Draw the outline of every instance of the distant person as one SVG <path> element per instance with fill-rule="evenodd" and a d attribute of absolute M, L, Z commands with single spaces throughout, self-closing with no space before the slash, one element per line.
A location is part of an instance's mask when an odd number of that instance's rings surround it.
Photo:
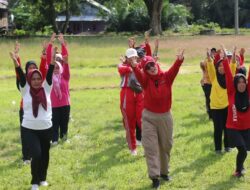
<path fill-rule="evenodd" d="M 222 153 L 222 135 L 224 132 L 224 148 L 225 152 L 229 152 L 231 150 L 228 143 L 228 139 L 227 135 L 226 124 L 228 109 L 228 99 L 226 89 L 225 71 L 224 70 L 223 63 L 224 59 L 221 59 L 221 54 L 219 58 L 212 59 L 209 51 L 208 49 L 207 58 L 208 56 L 207 63 L 208 75 L 212 85 L 210 97 L 210 102 L 211 114 L 213 122 L 214 128 L 214 140 L 215 152 L 218 154 Z M 231 60 L 231 55 L 230 58 Z"/>
<path fill-rule="evenodd" d="M 247 153 L 250 149 L 250 110 L 249 106 L 250 100 L 250 75 L 248 75 L 248 80 L 244 74 L 240 73 L 236 74 L 233 78 L 233 73 L 232 73 L 226 58 L 225 50 L 224 52 L 224 59 L 223 63 L 225 71 L 227 87 L 227 91 L 229 104 L 228 109 L 228 114 L 226 126 L 227 127 L 229 142 L 229 146 L 237 148 L 238 152 L 236 159 L 236 169 L 233 175 L 236 177 L 240 177 L 244 175 L 245 170 L 244 167 L 244 163 L 247 157 Z M 235 50 L 234 53 L 235 56 Z"/>
<path fill-rule="evenodd" d="M 64 39 L 63 34 L 59 34 L 58 39 L 61 45 L 61 49 L 62 53 L 56 52 L 56 61 L 52 79 L 53 85 L 51 93 L 52 113 L 53 134 L 52 141 L 52 145 L 58 145 L 59 137 L 65 142 L 68 138 L 68 126 L 70 114 L 70 97 L 69 88 L 70 72 L 70 68 L 68 62 L 68 51 L 66 43 Z M 50 41 L 46 51 L 47 53 L 47 62 L 49 63 L 51 59 L 52 53 L 52 49 L 53 43 L 55 39 L 55 34 L 53 34 Z"/>
<path fill-rule="evenodd" d="M 126 58 L 125 60 L 121 59 L 121 63 L 118 66 L 118 71 L 121 77 L 121 83 L 120 88 L 121 86 L 120 97 L 120 107 L 123 118 L 123 121 L 124 127 L 126 131 L 126 137 L 128 145 L 130 151 L 133 156 L 137 155 L 137 148 L 136 150 L 137 145 L 139 145 L 136 141 L 136 126 L 137 124 L 140 129 L 141 127 L 141 115 L 143 107 L 143 97 L 142 88 L 136 78 L 132 68 L 131 67 L 131 60 L 138 57 L 136 50 L 132 48 L 128 48 L 126 52 Z"/>
<path fill-rule="evenodd" d="M 169 168 L 170 154 L 173 142 L 173 121 L 171 112 L 172 96 L 172 85 L 175 78 L 184 59 L 183 55 L 185 51 L 181 51 L 177 56 L 177 60 L 175 62 L 168 71 L 164 72 L 160 69 L 159 65 L 155 61 L 155 59 L 149 56 L 146 57 L 147 61 L 143 65 L 143 70 L 141 70 L 137 62 L 136 57 L 132 57 L 131 64 L 136 77 L 142 86 L 144 90 L 144 108 L 142 116 L 142 143 L 144 148 L 148 171 L 149 178 L 152 180 L 152 188 L 159 188 L 160 184 L 159 177 L 163 178 L 164 180 L 169 181 L 170 179 L 169 172 Z"/>
<path fill-rule="evenodd" d="M 47 175 L 47 171 L 49 163 L 49 156 L 50 142 L 52 134 L 52 125 L 51 118 L 52 114 L 50 96 L 51 91 L 52 87 L 52 76 L 55 62 L 54 61 L 55 54 L 53 57 L 53 60 L 50 65 L 44 82 L 41 72 L 37 69 L 30 71 L 26 77 L 21 68 L 15 55 L 15 53 L 11 52 L 10 55 L 20 79 L 20 90 L 23 100 L 23 111 L 24 111 L 22 124 L 24 141 L 26 142 L 29 148 L 31 156 L 31 172 L 32 178 L 31 183 L 32 185 L 31 190 L 39 190 L 39 185 L 44 186 L 48 186 L 46 179 Z"/>

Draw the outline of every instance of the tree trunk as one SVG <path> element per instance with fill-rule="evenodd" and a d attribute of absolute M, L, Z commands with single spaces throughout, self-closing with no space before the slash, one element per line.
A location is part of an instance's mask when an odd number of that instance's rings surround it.
<path fill-rule="evenodd" d="M 161 20 L 161 16 L 163 5 L 163 0 L 144 0 L 145 3 L 148 11 L 148 14 L 150 18 L 150 28 L 152 29 L 152 33 L 153 35 L 157 35 L 162 34 Z"/>
<path fill-rule="evenodd" d="M 63 26 L 62 32 L 64 35 L 67 31 L 67 30 L 69 23 L 70 15 L 70 11 L 69 0 L 65 0 L 66 8 L 66 17 L 65 22 Z"/>

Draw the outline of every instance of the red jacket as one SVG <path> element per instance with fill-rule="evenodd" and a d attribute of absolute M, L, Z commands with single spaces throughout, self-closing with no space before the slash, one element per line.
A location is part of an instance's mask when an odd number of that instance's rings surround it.
<path fill-rule="evenodd" d="M 228 109 L 228 113 L 226 127 L 229 128 L 240 130 L 250 129 L 250 108 L 245 112 L 241 112 L 237 111 L 235 104 L 235 95 L 236 91 L 234 85 L 234 79 L 228 63 L 228 62 L 223 61 L 223 64 L 225 72 L 226 77 L 227 91 L 229 104 Z M 250 91 L 250 75 L 248 75 L 248 79 L 247 89 L 249 93 Z M 249 94 L 249 100 L 250 98 L 250 92 Z"/>
<path fill-rule="evenodd" d="M 152 112 L 159 113 L 163 113 L 167 112 L 171 109 L 172 99 L 172 85 L 175 78 L 183 61 L 184 60 L 176 60 L 175 62 L 168 71 L 164 72 L 163 72 L 159 75 L 157 80 L 157 84 L 156 85 L 156 80 L 151 78 L 148 74 L 144 73 L 139 67 L 134 67 L 133 69 L 135 73 L 136 77 L 144 89 L 144 108 Z"/>

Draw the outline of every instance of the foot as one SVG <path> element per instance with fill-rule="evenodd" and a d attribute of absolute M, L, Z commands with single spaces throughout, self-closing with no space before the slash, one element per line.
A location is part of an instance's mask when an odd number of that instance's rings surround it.
<path fill-rule="evenodd" d="M 233 149 L 229 147 L 225 147 L 225 152 L 231 152 L 232 150 Z"/>
<path fill-rule="evenodd" d="M 131 150 L 131 154 L 132 156 L 136 156 L 137 154 L 137 150 L 135 149 L 133 150 Z"/>
<path fill-rule="evenodd" d="M 67 141 L 67 134 L 65 134 L 64 136 L 63 134 L 62 141 Z"/>
<path fill-rule="evenodd" d="M 54 141 L 50 144 L 53 146 L 54 146 L 58 145 L 58 141 Z"/>
<path fill-rule="evenodd" d="M 160 187 L 160 183 L 159 179 L 152 179 L 152 187 L 155 189 L 159 189 Z"/>
<path fill-rule="evenodd" d="M 137 146 L 141 146 L 142 145 L 141 141 L 137 140 L 136 139 L 136 144 Z"/>
<path fill-rule="evenodd" d="M 222 153 L 222 151 L 220 150 L 216 150 L 215 152 L 217 155 L 221 155 Z"/>
<path fill-rule="evenodd" d="M 46 181 L 41 181 L 40 184 L 40 186 L 48 186 L 48 182 Z"/>
<path fill-rule="evenodd" d="M 31 162 L 31 160 L 24 160 L 23 163 L 25 165 L 29 165 Z"/>
<path fill-rule="evenodd" d="M 163 180 L 167 181 L 171 181 L 173 179 L 168 175 L 161 174 L 160 176 Z"/>
<path fill-rule="evenodd" d="M 32 184 L 31 189 L 32 190 L 39 190 L 39 188 L 38 184 Z"/>
<path fill-rule="evenodd" d="M 233 176 L 238 178 L 243 177 L 243 173 L 241 172 L 235 171 L 233 174 Z"/>
<path fill-rule="evenodd" d="M 246 174 L 246 169 L 244 168 L 242 168 L 241 172 L 243 175 Z"/>

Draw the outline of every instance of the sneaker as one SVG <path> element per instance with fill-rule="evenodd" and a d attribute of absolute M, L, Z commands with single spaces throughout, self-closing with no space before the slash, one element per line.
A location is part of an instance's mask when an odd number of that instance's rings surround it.
<path fill-rule="evenodd" d="M 215 152 L 217 155 L 221 155 L 222 153 L 222 151 L 220 150 L 216 150 Z"/>
<path fill-rule="evenodd" d="M 242 168 L 241 172 L 243 175 L 246 174 L 246 169 L 244 168 Z"/>
<path fill-rule="evenodd" d="M 137 150 L 135 149 L 136 150 L 131 150 L 131 155 L 136 156 L 137 154 Z"/>
<path fill-rule="evenodd" d="M 243 177 L 243 173 L 241 172 L 235 171 L 233 174 L 233 176 L 238 178 Z"/>
<path fill-rule="evenodd" d="M 48 182 L 46 181 L 41 181 L 40 184 L 40 186 L 48 186 Z"/>
<path fill-rule="evenodd" d="M 58 141 L 55 141 L 50 144 L 53 146 L 54 146 L 58 145 Z"/>
<path fill-rule="evenodd" d="M 62 141 L 67 141 L 67 134 L 65 134 L 64 136 L 63 134 Z"/>
<path fill-rule="evenodd" d="M 39 190 L 39 186 L 36 184 L 32 184 L 31 189 L 32 190 Z"/>
<path fill-rule="evenodd" d="M 137 146 L 141 146 L 142 145 L 141 141 L 137 140 L 136 139 L 136 144 Z"/>
<path fill-rule="evenodd" d="M 173 179 L 168 175 L 161 174 L 160 176 L 163 180 L 167 181 L 171 181 Z"/>
<path fill-rule="evenodd" d="M 159 189 L 160 187 L 160 183 L 159 179 L 152 179 L 152 187 L 155 189 Z"/>
<path fill-rule="evenodd" d="M 233 149 L 229 147 L 225 147 L 224 151 L 225 149 L 225 152 L 231 152 L 232 150 Z"/>
<path fill-rule="evenodd" d="M 25 165 L 29 165 L 31 162 L 31 160 L 24 160 L 23 163 Z"/>

